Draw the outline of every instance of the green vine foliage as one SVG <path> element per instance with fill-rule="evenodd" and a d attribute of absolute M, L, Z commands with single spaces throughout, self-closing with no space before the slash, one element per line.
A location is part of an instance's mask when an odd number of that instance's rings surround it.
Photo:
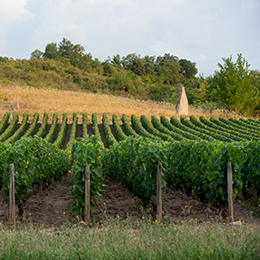
<path fill-rule="evenodd" d="M 74 185 L 72 191 L 73 202 L 72 213 L 78 216 L 83 216 L 84 211 L 85 195 L 85 167 L 88 166 L 90 167 L 90 178 L 91 192 L 91 196 L 97 199 L 98 196 L 102 196 L 105 185 L 103 182 L 102 163 L 101 158 L 104 148 L 103 143 L 100 142 L 98 137 L 94 135 L 90 137 L 82 138 L 78 139 L 75 144 L 74 155 L 74 162 L 72 168 Z"/>
<path fill-rule="evenodd" d="M 0 122 L 0 136 L 2 134 L 8 122 L 10 116 L 10 112 L 6 112 L 3 118 Z"/>
<path fill-rule="evenodd" d="M 227 163 L 231 161 L 233 168 L 233 194 L 234 198 L 242 192 L 243 183 L 241 170 L 245 157 L 244 151 L 241 148 L 242 143 L 225 143 L 217 141 L 213 142 L 201 141 L 200 142 L 194 141 L 181 141 L 181 142 L 170 143 L 169 154 L 169 164 L 171 165 L 169 173 L 168 180 L 178 187 L 184 187 L 192 189 L 194 193 L 207 199 L 212 202 L 220 202 L 223 204 L 227 204 Z"/>
<path fill-rule="evenodd" d="M 46 128 L 48 121 L 48 116 L 47 112 L 44 112 L 41 126 L 38 131 L 34 136 L 43 137 L 45 134 Z"/>
<path fill-rule="evenodd" d="M 158 141 L 156 142 L 145 137 L 138 137 L 130 136 L 125 139 L 104 152 L 102 161 L 103 163 L 103 172 L 107 175 L 119 180 L 125 184 L 138 196 L 146 200 L 156 193 L 157 169 L 158 162 L 161 161 L 163 166 L 162 179 L 163 188 L 166 186 L 166 175 L 169 165 L 167 161 L 166 153 L 169 143 L 167 142 L 162 142 Z"/>
<path fill-rule="evenodd" d="M 48 183 L 52 178 L 59 179 L 69 170 L 69 160 L 66 152 L 53 145 L 40 137 L 22 138 L 13 145 L 5 144 L 1 144 L 0 151 L 1 156 L 0 179 L 2 183 L 2 189 L 4 201 L 8 203 L 9 199 L 9 164 L 13 163 L 15 170 L 15 196 L 16 204 L 19 205 L 21 199 L 26 201 L 27 195 L 27 190 L 30 189 L 33 182 L 38 182 L 42 180 Z"/>

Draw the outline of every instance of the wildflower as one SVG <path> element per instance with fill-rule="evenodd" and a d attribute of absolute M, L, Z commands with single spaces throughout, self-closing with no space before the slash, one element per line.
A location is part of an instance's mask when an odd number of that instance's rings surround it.
<path fill-rule="evenodd" d="M 65 212 L 62 213 L 65 214 Z"/>
<path fill-rule="evenodd" d="M 234 233 L 234 237 L 236 234 L 237 233 Z"/>
<path fill-rule="evenodd" d="M 175 235 L 178 236 L 178 234 Z"/>

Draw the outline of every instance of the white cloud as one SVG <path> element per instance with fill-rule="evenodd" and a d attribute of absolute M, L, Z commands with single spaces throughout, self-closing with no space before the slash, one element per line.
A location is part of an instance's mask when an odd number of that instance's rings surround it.
<path fill-rule="evenodd" d="M 1 1 L 0 4 L 0 35 L 1 33 L 0 49 L 5 50 L 3 54 L 2 53 L 3 56 L 7 55 L 8 51 L 8 44 L 9 46 L 7 35 L 10 31 L 11 27 L 12 26 L 18 23 L 21 23 L 34 16 L 26 9 L 26 5 L 28 1 L 29 0 L 9 0 L 7 1 Z"/>
<path fill-rule="evenodd" d="M 243 0 L 241 4 L 242 11 L 243 10 L 248 10 L 258 8 L 260 7 L 260 1 L 258 0 Z"/>
<path fill-rule="evenodd" d="M 118 54 L 125 56 L 130 53 L 138 53 L 142 56 L 147 55 L 163 55 L 167 53 L 196 62 L 198 69 L 208 75 L 214 73 L 217 62 L 221 62 L 221 58 L 236 54 L 241 52 L 249 62 L 253 60 L 252 67 L 259 67 L 260 33 L 258 25 L 260 21 L 258 13 L 260 0 L 220 0 L 216 1 L 202 0 L 81 0 L 19 0 L 9 0 L 0 4 L 0 29 L 1 37 L 0 46 L 1 56 L 6 53 L 17 58 L 28 58 L 31 52 L 37 48 L 43 51 L 46 45 L 51 42 L 60 42 L 64 36 L 75 44 L 78 43 L 84 46 L 87 52 L 91 53 L 102 61 L 108 57 Z"/>

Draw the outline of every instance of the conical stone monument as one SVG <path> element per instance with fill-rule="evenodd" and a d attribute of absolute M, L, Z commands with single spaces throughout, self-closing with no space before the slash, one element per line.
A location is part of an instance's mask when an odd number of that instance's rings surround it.
<path fill-rule="evenodd" d="M 188 115 L 188 101 L 185 90 L 184 86 L 180 86 L 177 99 L 176 110 L 176 114 Z"/>

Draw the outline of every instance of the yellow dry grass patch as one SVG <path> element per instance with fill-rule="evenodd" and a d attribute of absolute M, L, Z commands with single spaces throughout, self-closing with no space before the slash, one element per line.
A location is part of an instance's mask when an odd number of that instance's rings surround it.
<path fill-rule="evenodd" d="M 152 114 L 159 118 L 162 114 L 168 118 L 172 116 L 180 117 L 175 112 L 175 105 L 168 103 L 161 103 L 150 101 L 145 101 L 134 99 L 113 96 L 111 95 L 80 92 L 65 91 L 48 89 L 38 89 L 27 87 L 6 87 L 0 86 L 0 114 L 1 118 L 7 111 L 13 112 L 11 113 L 18 112 L 20 116 L 25 112 L 29 113 L 30 118 L 37 111 L 41 118 L 45 111 L 49 114 L 50 120 L 53 113 L 58 112 L 60 119 L 65 111 L 68 113 L 68 117 L 72 116 L 73 112 L 77 112 L 79 117 L 83 113 L 88 113 L 88 120 L 91 120 L 91 116 L 94 111 L 97 115 L 100 124 L 104 112 L 106 113 L 111 123 L 111 115 L 115 113 L 119 116 L 125 114 L 130 118 L 131 114 L 135 114 L 138 118 L 143 114 L 150 118 Z M 203 111 L 198 109 L 190 109 L 190 115 L 193 115 L 198 118 L 199 116 L 204 115 L 207 119 L 211 116 L 217 117 L 222 116 L 227 118 L 231 116 L 236 117 L 235 115 L 226 112 L 222 110 L 209 113 L 203 113 Z"/>

